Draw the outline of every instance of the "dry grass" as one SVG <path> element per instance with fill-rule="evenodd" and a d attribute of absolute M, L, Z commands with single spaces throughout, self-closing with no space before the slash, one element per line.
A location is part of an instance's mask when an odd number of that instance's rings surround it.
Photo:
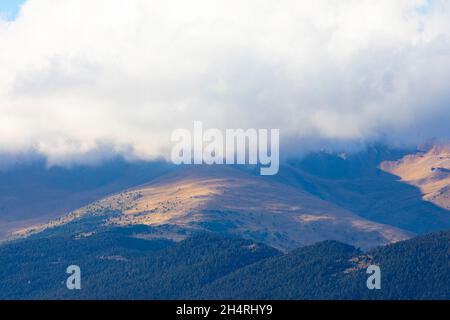
<path fill-rule="evenodd" d="M 383 162 L 380 166 L 381 169 L 397 176 L 403 181 L 419 188 L 423 195 L 423 199 L 431 202 L 447 210 L 450 210 L 450 145 L 438 145 L 431 148 L 428 152 L 408 155 L 397 161 L 389 161 Z"/>
<path fill-rule="evenodd" d="M 242 236 L 267 243 L 277 248 L 285 250 L 327 239 L 333 239 L 365 248 L 406 239 L 411 235 L 401 230 L 364 219 L 346 210 L 292 187 L 274 182 L 263 177 L 255 176 L 230 168 L 193 167 L 174 172 L 162 177 L 149 184 L 143 185 L 102 199 L 48 224 L 21 231 L 22 235 L 36 232 L 66 223 L 87 215 L 105 214 L 105 212 L 118 212 L 122 214 L 109 216 L 107 224 L 116 225 L 135 225 L 142 224 L 152 226 L 169 225 L 188 230 L 208 229 L 208 225 L 219 226 L 220 232 Z M 172 232 L 165 234 L 158 234 L 153 236 L 177 240 L 183 239 L 185 235 Z"/>

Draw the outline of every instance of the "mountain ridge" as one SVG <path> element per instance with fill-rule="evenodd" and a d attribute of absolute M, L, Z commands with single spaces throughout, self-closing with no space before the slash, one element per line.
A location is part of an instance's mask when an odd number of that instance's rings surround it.
<path fill-rule="evenodd" d="M 197 231 L 213 231 L 225 234 L 235 235 L 266 243 L 283 251 L 324 240 L 332 239 L 353 244 L 359 247 L 366 248 L 410 238 L 412 234 L 396 228 L 367 220 L 337 206 L 298 189 L 229 167 L 186 167 L 159 177 L 151 182 L 105 198 L 73 212 L 66 216 L 45 225 L 23 230 L 18 235 L 27 235 L 63 225 L 86 217 L 106 214 L 105 224 L 114 226 L 145 225 L 156 227 L 167 225 L 178 227 L 179 231 L 175 234 L 162 232 L 160 236 L 167 239 L 182 238 Z"/>

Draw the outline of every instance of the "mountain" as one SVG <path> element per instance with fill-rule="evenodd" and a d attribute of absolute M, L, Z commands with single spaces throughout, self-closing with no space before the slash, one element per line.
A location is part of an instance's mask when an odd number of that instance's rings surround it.
<path fill-rule="evenodd" d="M 374 145 L 353 154 L 323 152 L 311 154 L 301 159 L 289 161 L 274 179 L 283 183 L 296 187 L 324 200 L 335 204 L 363 218 L 383 224 L 390 225 L 417 234 L 450 229 L 450 216 L 448 210 L 429 201 L 424 201 L 422 191 L 417 187 L 405 181 L 400 180 L 397 176 L 382 170 L 383 164 L 389 161 L 395 161 L 416 153 L 414 150 L 394 150 L 378 145 Z M 443 181 L 443 185 L 448 185 L 448 181 Z"/>
<path fill-rule="evenodd" d="M 154 227 L 154 234 L 150 237 L 180 240 L 195 232 L 208 231 L 250 239 L 261 242 L 281 250 L 287 250 L 325 240 L 333 239 L 363 248 L 368 248 L 409 238 L 412 234 L 394 227 L 370 221 L 332 203 L 323 200 L 303 190 L 237 169 L 225 166 L 187 166 L 159 177 L 151 182 L 107 197 L 76 210 L 65 216 L 49 223 L 20 231 L 18 235 L 34 234 L 49 229 L 68 225 L 74 233 L 93 232 L 100 226 L 118 226 L 145 225 Z"/>
<path fill-rule="evenodd" d="M 450 211 L 450 144 L 438 144 L 432 146 L 429 150 L 407 155 L 399 160 L 395 161 L 385 161 L 381 163 L 380 168 L 385 171 L 400 177 L 402 181 L 415 186 L 419 188 L 423 195 L 423 199 L 443 208 Z"/>
<path fill-rule="evenodd" d="M 48 167 L 42 158 L 33 162 L 19 163 L 9 168 L 0 168 L 0 241 L 5 239 L 13 232 L 26 227 L 47 222 L 51 219 L 59 217 L 105 196 L 148 181 L 159 175 L 168 172 L 173 166 L 163 162 L 141 162 L 129 163 L 122 159 L 116 159 L 96 166 Z"/>
<path fill-rule="evenodd" d="M 276 250 L 262 244 L 258 244 L 249 240 L 224 238 L 209 234 L 198 235 L 177 243 L 167 241 L 138 239 L 133 235 L 137 232 L 146 232 L 140 227 L 130 227 L 111 230 L 83 238 L 56 236 L 20 241 L 0 246 L 0 299 L 174 299 L 191 296 L 206 284 L 247 265 L 281 253 Z M 67 266 L 72 264 L 80 266 L 82 273 L 82 291 L 68 291 L 65 284 Z"/>
<path fill-rule="evenodd" d="M 450 299 L 450 231 L 423 236 L 382 247 L 363 253 L 350 246 L 333 241 L 329 241 L 298 249 L 283 255 L 272 257 L 240 269 L 211 283 L 203 288 L 197 296 L 203 299 L 446 299 Z M 381 290 L 368 290 L 366 283 L 368 276 L 366 272 L 368 265 L 378 265 L 381 271 Z"/>
<path fill-rule="evenodd" d="M 102 167 L 48 168 L 41 165 L 0 172 L 0 202 L 5 210 L 0 212 L 0 229 L 11 231 L 14 224 L 14 237 L 0 245 L 0 299 L 223 299 L 450 299 L 449 294 L 449 231 L 434 232 L 440 230 L 450 230 L 450 212 L 443 204 L 444 196 L 437 203 L 424 190 L 433 184 L 443 191 L 448 184 L 442 150 L 432 149 L 421 154 L 414 151 L 397 151 L 378 146 L 370 146 L 366 150 L 352 154 L 321 152 L 285 162 L 276 176 L 259 176 L 257 168 L 249 166 L 189 166 L 175 167 L 162 163 L 156 164 L 115 162 Z M 66 267 L 73 264 L 82 268 L 82 291 L 70 291 L 65 287 Z M 368 291 L 366 269 L 369 264 L 380 265 L 382 272 L 382 290 Z M 419 178 L 405 173 L 424 172 Z"/>
<path fill-rule="evenodd" d="M 450 299 L 450 277 L 449 258 L 450 232 L 441 232 L 419 237 L 363 252 L 349 245 L 334 241 L 326 241 L 303 247 L 284 253 L 263 244 L 248 240 L 218 236 L 211 233 L 199 234 L 179 242 L 139 239 L 134 235 L 151 231 L 151 227 L 131 226 L 124 228 L 115 228 L 86 237 L 53 236 L 21 240 L 0 246 L 0 299 L 230 299 Z M 65 281 L 68 276 L 65 272 L 67 266 L 73 264 L 80 266 L 82 275 L 81 290 L 66 290 Z M 368 290 L 366 286 L 368 264 L 377 264 L 381 270 L 381 290 Z"/>

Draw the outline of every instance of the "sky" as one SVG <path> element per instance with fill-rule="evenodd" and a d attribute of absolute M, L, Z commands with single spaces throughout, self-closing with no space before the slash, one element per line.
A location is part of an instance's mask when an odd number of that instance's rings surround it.
<path fill-rule="evenodd" d="M 15 20 L 20 10 L 20 5 L 24 3 L 26 1 L 24 0 L 0 0 L 0 14 L 3 18 L 3 19 L 11 21 L 11 20 Z"/>
<path fill-rule="evenodd" d="M 344 0 L 340 1 L 258 0 L 192 0 L 188 1 L 176 0 L 27 0 L 18 15 L 14 13 L 21 1 L 0 0 L 0 127 L 0 155 L 35 153 L 44 155 L 50 164 L 97 162 L 119 154 L 131 159 L 151 159 L 170 156 L 170 133 L 177 128 L 191 129 L 195 120 L 203 121 L 204 128 L 280 128 L 280 142 L 286 152 L 295 154 L 305 149 L 318 149 L 326 145 L 342 146 L 379 140 L 398 145 L 410 145 L 434 138 L 450 139 L 450 103 L 450 2 L 443 0 Z"/>

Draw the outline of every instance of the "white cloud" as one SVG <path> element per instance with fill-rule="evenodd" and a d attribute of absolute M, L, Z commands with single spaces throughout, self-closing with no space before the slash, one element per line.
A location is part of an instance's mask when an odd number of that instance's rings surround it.
<path fill-rule="evenodd" d="M 282 139 L 304 139 L 369 140 L 385 134 L 392 140 L 424 139 L 433 137 L 450 138 L 450 89 L 450 5 L 448 1 L 424 1 L 360 0 L 328 1 L 268 0 L 226 1 L 202 0 L 181 1 L 115 0 L 27 0 L 16 22 L 0 21 L 0 152 L 18 153 L 34 150 L 45 154 L 51 163 L 102 158 L 98 154 L 108 146 L 109 152 L 125 154 L 129 157 L 150 158 L 169 155 L 171 131 L 176 128 L 191 128 L 194 120 L 202 120 L 206 127 L 233 128 L 281 128 Z"/>

